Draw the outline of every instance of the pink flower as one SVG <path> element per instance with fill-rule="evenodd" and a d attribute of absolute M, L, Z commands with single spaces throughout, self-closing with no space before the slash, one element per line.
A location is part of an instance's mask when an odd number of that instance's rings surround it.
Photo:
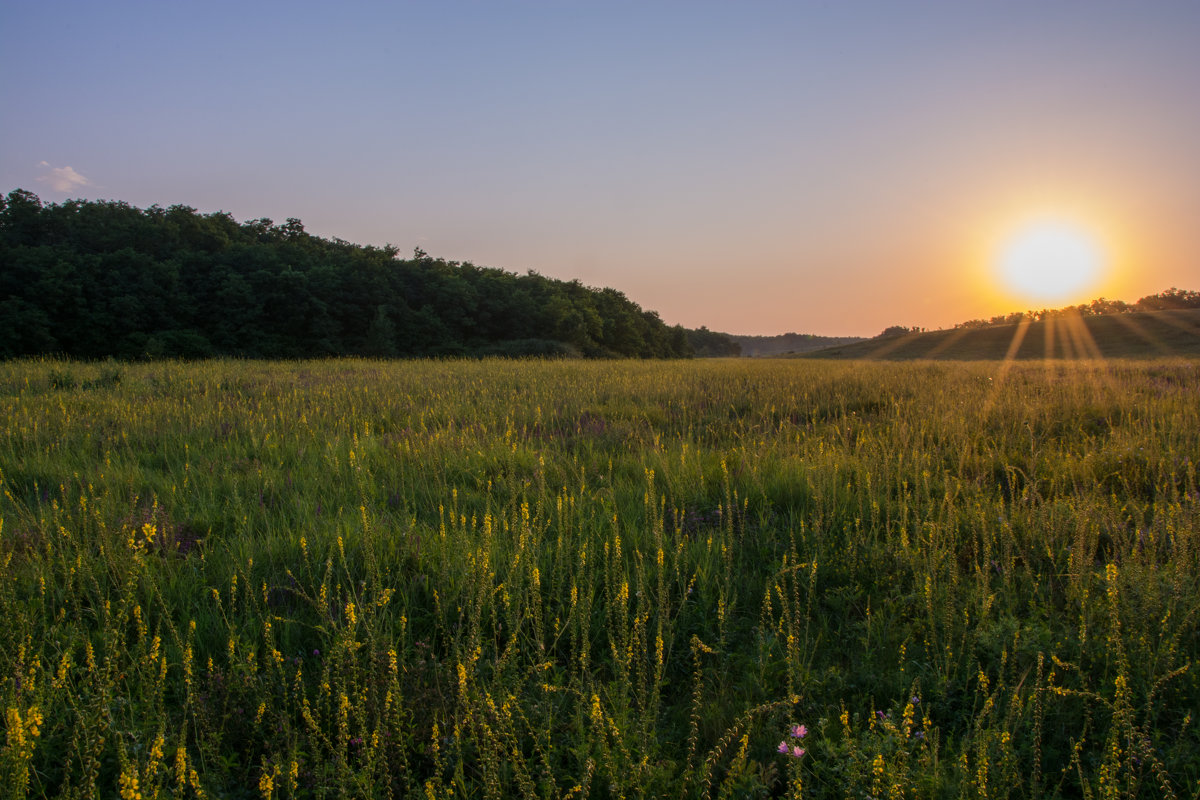
<path fill-rule="evenodd" d="M 796 758 L 799 758 L 805 755 L 806 750 L 797 746 L 793 746 L 791 751 L 791 755 Z"/>
<path fill-rule="evenodd" d="M 791 726 L 791 736 L 794 738 L 804 738 L 808 732 L 807 726 L 800 724 L 795 724 Z"/>
<path fill-rule="evenodd" d="M 782 754 L 788 754 L 789 750 L 788 746 L 785 741 L 781 741 L 778 746 L 778 752 Z"/>

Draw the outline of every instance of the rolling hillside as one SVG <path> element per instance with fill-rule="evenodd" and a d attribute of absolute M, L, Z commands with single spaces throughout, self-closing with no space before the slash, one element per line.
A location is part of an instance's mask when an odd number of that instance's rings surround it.
<path fill-rule="evenodd" d="M 768 357 L 789 354 L 798 354 L 863 341 L 862 337 L 831 337 L 808 334 L 788 333 L 781 335 L 769 336 L 732 335 L 732 339 L 740 345 L 741 355 L 749 357 Z"/>
<path fill-rule="evenodd" d="M 1022 359 L 1134 358 L 1164 356 L 1200 356 L 1200 308 L 1153 312 L 1052 318 L 1042 321 L 974 328 L 963 328 L 877 338 L 798 355 L 805 358 L 906 360 L 911 359 L 971 360 Z"/>

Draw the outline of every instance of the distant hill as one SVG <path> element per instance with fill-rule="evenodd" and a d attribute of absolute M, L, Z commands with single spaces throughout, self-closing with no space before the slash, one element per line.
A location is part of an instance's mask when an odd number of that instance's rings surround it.
<path fill-rule="evenodd" d="M 803 354 L 807 358 L 904 360 L 911 359 L 971 360 L 1024 359 L 1134 358 L 1162 356 L 1200 356 L 1200 309 L 1177 310 L 1085 316 L 1076 315 L 1047 318 L 1043 320 L 876 337 Z"/>
<path fill-rule="evenodd" d="M 720 332 L 710 331 L 706 326 L 702 326 L 698 329 L 688 329 L 687 334 L 687 340 L 695 357 L 736 357 L 742 354 L 741 348 L 733 336 Z"/>
<path fill-rule="evenodd" d="M 863 341 L 862 337 L 831 337 L 808 334 L 787 333 L 773 336 L 758 336 L 730 335 L 730 338 L 740 346 L 742 356 L 755 357 L 805 353 L 830 347 Z"/>

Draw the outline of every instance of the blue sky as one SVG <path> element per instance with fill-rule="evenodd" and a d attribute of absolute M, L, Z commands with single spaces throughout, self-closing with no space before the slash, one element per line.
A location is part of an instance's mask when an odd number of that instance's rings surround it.
<path fill-rule="evenodd" d="M 79 196 L 227 211 L 239 219 L 300 217 L 310 232 L 482 264 L 616 287 L 673 323 L 744 333 L 874 334 L 891 323 L 934 327 L 1032 305 L 996 286 L 989 260 L 1010 229 L 1026 216 L 1047 212 L 1073 217 L 1097 234 L 1111 267 L 1085 294 L 1131 299 L 1172 286 L 1200 289 L 1200 95 L 1200 2 L 901 2 L 681 3 L 653 2 L 440 3 L 0 2 L 0 191 L 28 187 L 50 202 Z"/>

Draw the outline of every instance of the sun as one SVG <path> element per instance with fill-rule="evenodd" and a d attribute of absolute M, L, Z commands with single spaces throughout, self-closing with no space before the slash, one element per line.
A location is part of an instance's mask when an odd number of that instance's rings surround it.
<path fill-rule="evenodd" d="M 1042 218 L 1024 224 L 1008 236 L 996 253 L 995 265 L 1000 279 L 1011 293 L 1027 300 L 1043 302 L 1073 302 L 1099 283 L 1107 266 L 1107 255 L 1097 238 L 1081 225 L 1072 221 L 1053 218 Z"/>

